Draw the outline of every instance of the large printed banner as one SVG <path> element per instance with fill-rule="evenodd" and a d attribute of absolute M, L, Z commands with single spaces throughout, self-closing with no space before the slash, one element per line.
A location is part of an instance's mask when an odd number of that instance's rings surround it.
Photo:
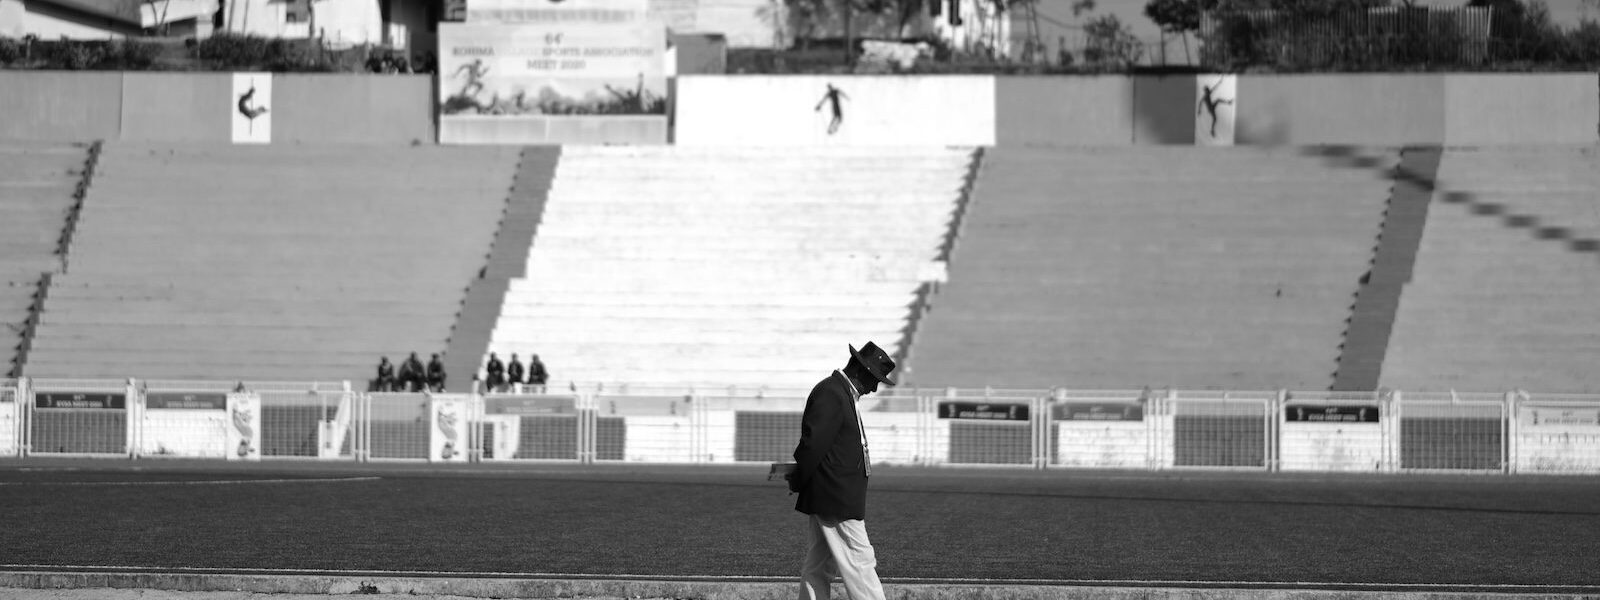
<path fill-rule="evenodd" d="M 664 68 L 666 40 L 664 26 L 647 18 L 644 0 L 575 0 L 561 3 L 507 4 L 474 1 L 468 9 L 468 23 L 439 25 L 441 143 L 530 143 L 570 141 L 552 138 L 551 132 L 562 129 L 549 123 L 555 119 L 659 116 L 664 121 L 667 105 L 667 81 Z"/>
<path fill-rule="evenodd" d="M 1545 406 L 1524 404 L 1517 408 L 1517 470 L 1525 472 L 1554 472 L 1561 473 L 1600 472 L 1600 408 L 1584 406 Z"/>
<path fill-rule="evenodd" d="M 464 396 L 431 396 L 431 423 L 429 440 L 430 448 L 428 458 L 430 462 L 464 462 L 468 460 L 467 419 L 468 402 Z"/>
<path fill-rule="evenodd" d="M 259 395 L 255 393 L 229 393 L 225 401 L 229 416 L 226 427 L 226 459 L 233 460 L 259 461 L 261 457 L 261 403 Z"/>

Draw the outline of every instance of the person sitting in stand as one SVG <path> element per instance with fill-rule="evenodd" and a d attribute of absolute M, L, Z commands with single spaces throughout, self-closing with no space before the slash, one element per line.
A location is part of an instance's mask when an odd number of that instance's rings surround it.
<path fill-rule="evenodd" d="M 496 353 L 491 352 L 486 368 L 486 391 L 490 393 L 496 393 L 501 392 L 505 382 L 505 368 L 498 357 Z"/>
<path fill-rule="evenodd" d="M 427 382 L 430 391 L 439 392 L 443 392 L 446 379 L 445 369 L 438 353 L 434 353 L 427 367 Z"/>
<path fill-rule="evenodd" d="M 399 382 L 401 391 L 412 392 L 420 391 L 424 380 L 424 368 L 415 351 L 409 357 L 402 365 L 400 369 Z"/>
<path fill-rule="evenodd" d="M 524 383 L 525 368 L 517 358 L 517 354 L 513 353 L 511 356 L 511 361 L 507 369 L 508 382 L 514 391 L 517 387 Z"/>
<path fill-rule="evenodd" d="M 386 356 L 382 356 L 377 369 L 377 377 L 374 383 L 374 390 L 380 392 L 389 392 L 393 391 L 395 384 L 395 372 L 394 365 L 388 360 Z"/>
<path fill-rule="evenodd" d="M 541 394 L 545 392 L 545 388 L 548 378 L 548 373 L 545 366 L 541 361 L 537 353 L 530 356 L 528 371 L 528 383 L 532 389 L 532 393 Z"/>

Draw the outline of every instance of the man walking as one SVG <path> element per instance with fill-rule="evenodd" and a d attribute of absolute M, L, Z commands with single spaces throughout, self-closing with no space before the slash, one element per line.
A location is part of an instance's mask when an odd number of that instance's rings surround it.
<path fill-rule="evenodd" d="M 850 600 L 883 600 L 884 593 L 876 571 L 876 558 L 865 528 L 867 482 L 870 471 L 870 454 L 857 403 L 862 396 L 877 391 L 879 383 L 895 385 L 889 375 L 896 367 L 894 361 L 872 341 L 859 350 L 849 345 L 851 357 L 846 366 L 819 382 L 810 393 L 803 414 L 800 439 L 793 455 L 797 465 L 788 480 L 789 489 L 799 495 L 795 509 L 808 515 L 808 549 L 801 573 L 802 584 L 800 596 L 803 600 L 824 600 L 829 598 L 832 578 L 842 576 Z"/>

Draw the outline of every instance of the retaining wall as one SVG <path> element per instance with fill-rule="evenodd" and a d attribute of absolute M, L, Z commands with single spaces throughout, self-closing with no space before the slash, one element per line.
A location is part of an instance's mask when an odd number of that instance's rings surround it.
<path fill-rule="evenodd" d="M 995 77 L 987 76 L 749 76 L 690 75 L 675 81 L 673 139 L 681 145 L 1055 145 L 1196 144 L 1197 122 L 1206 118 L 1198 104 L 1197 85 L 1216 75 L 1182 76 Z M 1237 145 L 1466 145 L 1594 144 L 1600 141 L 1600 78 L 1591 73 L 1511 74 L 1341 74 L 1236 76 L 1231 137 Z M 31 140 L 226 141 L 236 101 L 226 73 L 101 73 L 0 70 L 0 139 Z M 270 99 L 256 98 L 256 105 L 270 106 L 273 143 L 434 143 L 437 139 L 431 76 L 273 74 Z M 604 122 L 543 118 L 516 127 L 538 127 L 546 143 L 665 143 L 668 135 L 666 118 Z M 833 109 L 826 95 L 829 84 L 840 90 L 841 123 L 830 133 Z M 487 131 L 480 143 L 502 143 L 505 132 Z"/>

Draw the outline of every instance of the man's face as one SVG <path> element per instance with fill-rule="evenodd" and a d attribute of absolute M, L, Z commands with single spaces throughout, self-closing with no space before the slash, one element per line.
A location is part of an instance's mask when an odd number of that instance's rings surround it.
<path fill-rule="evenodd" d="M 875 378 L 869 378 L 864 383 L 860 394 L 863 396 L 874 393 L 877 391 L 880 382 Z"/>

